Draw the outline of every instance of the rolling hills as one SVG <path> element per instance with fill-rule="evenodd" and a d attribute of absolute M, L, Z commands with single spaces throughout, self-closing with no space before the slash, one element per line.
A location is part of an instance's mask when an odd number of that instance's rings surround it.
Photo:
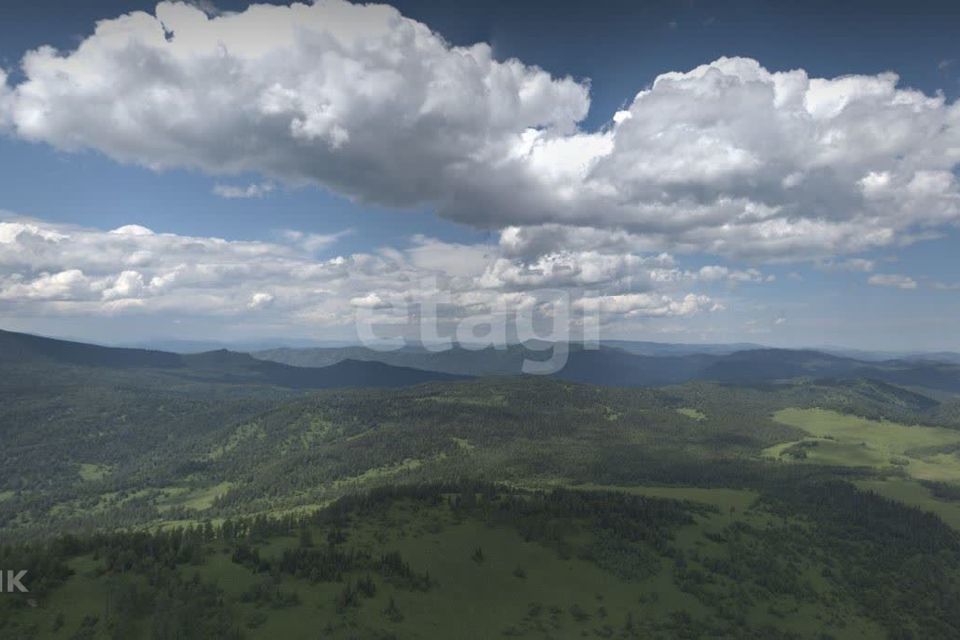
<path fill-rule="evenodd" d="M 519 346 L 503 352 L 402 353 L 393 362 L 378 362 L 355 350 L 328 352 L 325 368 L 293 366 L 224 350 L 189 355 L 94 346 L 3 332 L 0 341 L 0 565 L 29 568 L 30 596 L 0 599 L 0 632 L 24 638 L 307 638 L 517 637 L 522 638 L 802 638 L 955 637 L 960 634 L 960 500 L 960 405 L 950 392 L 931 392 L 919 382 L 952 389 L 950 363 L 901 361 L 868 362 L 819 352 L 757 349 L 719 353 L 642 354 L 615 347 L 573 352 L 568 367 L 555 376 L 464 377 L 470 370 L 503 373 L 526 355 Z M 397 365 L 446 367 L 456 373 Z"/>
<path fill-rule="evenodd" d="M 0 331 L 0 362 L 13 366 L 32 364 L 66 365 L 121 370 L 148 370 L 186 379 L 198 379 L 229 384 L 273 385 L 287 388 L 310 389 L 345 387 L 391 387 L 418 384 L 430 381 L 455 380 L 457 376 L 440 372 L 393 366 L 379 362 L 342 359 L 329 366 L 313 368 L 295 368 L 284 364 L 257 359 L 247 354 L 221 350 L 191 354 L 181 354 L 141 349 L 107 347 L 47 338 L 26 334 Z"/>
<path fill-rule="evenodd" d="M 388 483 L 476 477 L 516 482 L 682 483 L 741 487 L 769 474 L 809 472 L 768 456 L 770 448 L 804 440 L 805 431 L 772 419 L 784 409 L 826 409 L 868 418 L 954 430 L 960 423 L 960 405 L 874 379 L 820 379 L 807 375 L 776 383 L 779 375 L 855 371 L 848 359 L 812 352 L 748 351 L 725 355 L 639 356 L 614 348 L 579 352 L 559 377 L 505 376 L 470 380 L 450 374 L 349 359 L 319 368 L 289 366 L 223 350 L 190 355 L 101 347 L 2 332 L 0 431 L 3 435 L 0 528 L 25 535 L 206 517 L 221 517 L 315 507 L 347 494 Z M 759 359 L 767 363 L 761 383 L 740 374 Z M 690 380 L 706 371 L 720 382 Z M 882 464 L 870 474 L 890 471 Z M 666 381 L 672 386 L 647 388 Z"/>
<path fill-rule="evenodd" d="M 628 387 L 661 386 L 697 380 L 746 384 L 801 378 L 824 378 L 848 380 L 871 379 L 908 387 L 919 387 L 950 393 L 960 393 L 960 364 L 949 360 L 917 359 L 863 360 L 815 350 L 756 348 L 752 345 L 731 345 L 726 350 L 717 345 L 706 345 L 703 352 L 696 351 L 694 345 L 666 345 L 660 350 L 647 343 L 610 342 L 591 350 L 572 344 L 566 365 L 555 374 L 558 378 L 581 383 Z M 443 351 L 431 351 L 417 346 L 386 352 L 358 346 L 330 348 L 292 349 L 288 348 L 254 352 L 254 357 L 300 367 L 329 366 L 346 359 L 373 361 L 440 372 L 475 376 L 520 374 L 524 358 L 543 360 L 549 352 L 525 349 L 523 345 L 511 345 L 504 349 L 471 349 L 459 346 Z"/>

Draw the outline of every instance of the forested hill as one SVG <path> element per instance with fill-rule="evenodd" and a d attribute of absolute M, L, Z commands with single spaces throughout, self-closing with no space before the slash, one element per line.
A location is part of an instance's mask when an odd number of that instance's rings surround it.
<path fill-rule="evenodd" d="M 115 348 L 38 336 L 29 334 L 0 330 L 0 363 L 22 363 L 36 361 L 43 361 L 84 366 L 113 367 L 175 368 L 185 366 L 182 355 L 151 350 L 126 348 Z"/>
<path fill-rule="evenodd" d="M 441 352 L 412 347 L 386 353 L 358 346 L 308 349 L 279 349 L 251 354 L 222 350 L 193 354 L 181 354 L 142 349 L 105 347 L 0 330 L 0 363 L 49 365 L 53 364 L 126 370 L 149 370 L 180 377 L 210 381 L 279 386 L 294 389 L 313 389 L 347 387 L 394 387 L 480 376 L 520 374 L 525 359 L 542 360 L 550 353 L 514 344 L 505 349 L 472 349 L 459 346 Z M 799 379 L 874 380 L 902 386 L 952 393 L 960 392 L 960 364 L 928 359 L 862 360 L 811 350 L 752 348 L 723 354 L 714 344 L 705 354 L 675 349 L 676 354 L 644 355 L 653 351 L 644 346 L 640 353 L 621 343 L 590 349 L 572 346 L 565 366 L 554 375 L 567 381 L 621 387 L 653 387 L 699 381 L 752 384 Z"/>
<path fill-rule="evenodd" d="M 872 362 L 834 355 L 819 351 L 765 348 L 745 350 L 723 355 L 693 354 L 678 356 L 642 356 L 615 349 L 587 350 L 571 353 L 570 362 L 558 375 L 565 379 L 579 382 L 620 386 L 659 386 L 698 380 L 742 384 L 753 384 L 802 378 L 844 380 L 848 381 L 869 379 L 909 387 L 916 387 L 955 393 L 960 391 L 960 365 L 949 362 L 898 359 Z"/>
<path fill-rule="evenodd" d="M 482 478 L 513 482 L 677 483 L 710 486 L 754 486 L 770 478 L 845 459 L 875 465 L 871 473 L 952 470 L 952 448 L 960 442 L 960 406 L 876 382 L 806 382 L 755 386 L 697 383 L 661 389 L 630 389 L 589 386 L 535 376 L 445 382 L 394 389 L 303 390 L 249 383 L 236 384 L 185 365 L 176 369 L 84 367 L 37 361 L 32 363 L 0 363 L 0 470 L 0 534 L 20 538 L 60 533 L 308 509 L 353 492 L 387 484 Z M 778 411 L 838 411 L 823 418 L 840 424 L 808 430 L 773 419 Z M 895 427 L 893 444 L 862 446 L 880 420 L 919 425 L 915 437 Z M 207 367 L 244 360 L 232 353 L 203 354 Z M 844 423 L 845 415 L 878 422 Z M 820 413 L 798 415 L 817 421 Z"/>
<path fill-rule="evenodd" d="M 312 389 L 346 387 L 397 387 L 433 381 L 454 380 L 457 376 L 440 372 L 393 366 L 381 362 L 344 360 L 326 367 L 304 368 L 256 359 L 247 354 L 222 350 L 187 355 L 152 350 L 108 347 L 54 339 L 0 330 L 0 366 L 37 366 L 64 365 L 122 370 L 146 370 L 186 379 L 200 379 L 211 382 L 271 385 L 296 389 Z"/>

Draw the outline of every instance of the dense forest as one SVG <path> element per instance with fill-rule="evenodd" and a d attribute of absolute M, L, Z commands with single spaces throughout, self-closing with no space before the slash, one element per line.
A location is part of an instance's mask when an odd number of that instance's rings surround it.
<path fill-rule="evenodd" d="M 837 481 L 810 480 L 798 483 L 771 482 L 761 493 L 723 494 L 700 500 L 671 499 L 626 492 L 570 489 L 531 492 L 483 482 L 424 484 L 379 489 L 339 500 L 312 515 L 231 519 L 163 530 L 57 537 L 46 542 L 5 545 L 0 553 L 4 565 L 28 567 L 32 591 L 0 600 L 0 628 L 8 638 L 218 638 L 295 637 L 311 626 L 325 638 L 489 637 L 724 638 L 945 638 L 960 635 L 960 536 L 935 517 Z"/>
<path fill-rule="evenodd" d="M 869 418 L 918 419 L 941 428 L 954 428 L 946 406 L 921 395 L 877 382 L 804 382 L 751 387 L 698 382 L 676 387 L 636 390 L 586 386 L 529 376 L 416 386 L 397 390 L 357 389 L 307 392 L 274 386 L 173 379 L 152 370 L 142 371 L 27 365 L 4 368 L 0 388 L 9 401 L 0 406 L 4 445 L 0 455 L 0 523 L 8 539 L 192 520 L 198 515 L 217 518 L 317 507 L 345 494 L 383 484 L 485 478 L 530 485 L 556 482 L 667 483 L 739 487 L 753 486 L 769 475 L 812 473 L 761 456 L 770 446 L 802 439 L 803 431 L 772 419 L 773 412 L 788 407 L 827 407 Z M 898 473 L 895 464 L 869 473 Z"/>
<path fill-rule="evenodd" d="M 424 638 L 939 638 L 960 637 L 960 404 L 948 393 L 868 379 L 795 378 L 755 384 L 701 381 L 656 388 L 596 386 L 543 377 L 512 376 L 425 382 L 389 388 L 312 388 L 265 375 L 248 360 L 220 353 L 171 362 L 153 352 L 69 352 L 11 358 L 0 365 L 0 568 L 24 570 L 29 593 L 0 596 L 0 635 L 21 638 Z"/>

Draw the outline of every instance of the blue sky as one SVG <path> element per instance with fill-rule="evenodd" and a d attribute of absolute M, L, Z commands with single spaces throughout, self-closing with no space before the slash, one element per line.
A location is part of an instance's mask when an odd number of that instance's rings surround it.
<path fill-rule="evenodd" d="M 447 321 L 488 312 L 498 304 L 527 306 L 543 286 L 597 297 L 604 337 L 696 342 L 747 341 L 789 346 L 829 344 L 878 349 L 960 349 L 953 321 L 960 309 L 956 168 L 960 158 L 956 100 L 960 89 L 960 8 L 953 3 L 903 3 L 617 2 L 397 2 L 401 24 L 361 10 L 337 27 L 322 15 L 307 28 L 342 38 L 356 22 L 373 44 L 403 57 L 404 64 L 388 71 L 402 80 L 382 91 L 381 56 L 350 59 L 350 44 L 311 42 L 283 78 L 283 101 L 302 134 L 272 146 L 277 134 L 255 128 L 275 110 L 250 120 L 192 113 L 189 121 L 149 110 L 144 98 L 174 91 L 184 105 L 208 104 L 204 41 L 214 48 L 219 35 L 202 23 L 195 41 L 174 55 L 139 31 L 153 56 L 174 78 L 144 90 L 132 80 L 92 92 L 74 89 L 96 73 L 109 84 L 125 60 L 93 33 L 94 24 L 141 8 L 159 25 L 153 2 L 8 2 L 0 11 L 0 59 L 10 100 L 0 93 L 0 208 L 9 238 L 0 251 L 0 327 L 97 340 L 306 338 L 353 339 L 357 309 L 381 310 L 399 300 L 416 305 L 429 277 L 454 295 Z M 754 108 L 744 84 L 756 74 L 771 88 L 791 69 L 834 84 L 821 92 L 834 130 L 868 149 L 853 159 L 800 149 L 825 140 L 823 117 L 805 134 L 786 130 L 778 106 L 763 105 L 755 120 L 792 149 L 771 149 L 717 106 Z M 464 97 L 490 81 L 441 77 L 450 85 L 415 84 L 477 42 L 488 44 L 492 62 L 519 60 L 517 95 L 508 83 L 479 111 Z M 251 98 L 276 100 L 268 75 L 270 49 L 288 47 L 284 29 L 253 31 L 258 50 L 237 53 L 237 86 L 249 81 L 252 93 L 234 95 L 226 82 L 215 108 L 242 110 Z M 349 95 L 336 84 L 336 65 L 319 77 L 309 58 L 331 52 L 363 64 L 369 95 Z M 663 73 L 687 73 L 725 57 L 752 61 L 715 67 L 740 86 L 709 85 L 717 97 L 697 100 L 709 76 L 689 75 L 673 90 L 660 80 L 645 102 L 631 103 Z M 515 154 L 525 129 L 535 130 L 544 149 L 553 140 L 584 146 L 539 158 L 516 170 L 500 170 Z M 426 53 L 389 40 L 414 20 L 438 36 Z M 46 44 L 58 50 L 33 71 L 21 66 L 24 54 Z M 659 131 L 691 130 L 656 153 L 647 150 Z M 196 18 L 170 16 L 172 47 Z M 93 51 L 82 70 L 65 65 L 84 41 Z M 873 200 L 859 192 L 871 174 L 888 190 Z M 405 107 L 412 109 L 397 123 L 424 118 L 401 137 L 390 119 Z M 565 158 L 591 157 L 588 173 L 568 172 Z M 431 91 L 441 91 L 442 109 L 426 118 Z M 547 184 L 515 177 L 526 170 L 551 176 Z M 107 232 L 135 225 L 166 236 Z M 247 4 L 219 2 L 218 13 L 244 12 Z M 745 211 L 770 225 L 739 228 Z M 362 136 L 382 125 L 383 149 Z M 613 124 L 614 113 L 634 110 L 629 122 Z M 902 107 L 908 88 L 917 104 L 913 112 Z M 252 187 L 258 197 L 222 197 Z M 787 246 L 770 241 L 770 233 L 789 235 Z M 715 176 L 711 167 L 730 161 L 729 171 Z M 322 103 L 333 115 L 311 120 Z M 525 241 L 511 245 L 510 227 Z M 451 177 L 462 163 L 480 163 Z M 796 224 L 826 220 L 827 228 Z M 892 70 L 900 82 L 881 81 Z"/>

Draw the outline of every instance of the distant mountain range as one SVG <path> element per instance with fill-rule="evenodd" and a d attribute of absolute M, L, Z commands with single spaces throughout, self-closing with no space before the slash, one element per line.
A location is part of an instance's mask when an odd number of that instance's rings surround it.
<path fill-rule="evenodd" d="M 587 349 L 575 345 L 571 347 L 566 366 L 554 375 L 570 381 L 611 386 L 661 386 L 699 380 L 754 384 L 805 377 L 819 379 L 872 379 L 904 386 L 913 386 L 949 392 L 960 392 L 960 363 L 945 355 L 942 360 L 926 357 L 874 360 L 860 359 L 813 350 L 759 348 L 755 345 L 682 345 L 612 341 L 602 343 L 598 349 Z M 253 352 L 254 357 L 300 367 L 330 366 L 344 360 L 376 361 L 391 365 L 467 376 L 518 375 L 524 359 L 543 360 L 547 354 L 540 350 L 529 350 L 520 345 L 512 345 L 505 349 L 471 349 L 459 346 L 443 351 L 431 351 L 425 348 L 409 347 L 394 351 L 379 351 L 356 346 L 335 348 L 281 349 Z"/>
<path fill-rule="evenodd" d="M 394 351 L 380 351 L 358 346 L 275 349 L 248 354 L 223 349 L 189 354 L 143 349 L 107 347 L 4 331 L 0 331 L 0 363 L 55 363 L 78 366 L 159 371 L 185 379 L 244 384 L 272 385 L 293 389 L 314 389 L 344 387 L 395 387 L 472 377 L 520 375 L 524 360 L 545 360 L 550 352 L 515 344 L 503 349 L 457 347 L 437 352 L 423 347 L 407 347 Z M 573 382 L 622 387 L 657 387 L 699 380 L 740 384 L 758 384 L 802 378 L 844 380 L 869 379 L 897 385 L 960 394 L 960 363 L 945 353 L 939 361 L 934 355 L 911 358 L 866 360 L 815 350 L 758 348 L 754 345 L 685 345 L 613 341 L 603 343 L 595 350 L 572 345 L 565 365 L 554 377 Z"/>
<path fill-rule="evenodd" d="M 322 368 L 298 367 L 255 358 L 248 354 L 222 350 L 190 354 L 182 354 L 142 349 L 108 347 L 54 339 L 0 330 L 0 363 L 31 364 L 55 364 L 116 369 L 156 370 L 179 377 L 215 382 L 268 385 L 299 389 L 347 387 L 396 387 L 435 381 L 454 380 L 460 377 L 441 372 L 393 366 L 379 362 L 343 359 Z"/>
<path fill-rule="evenodd" d="M 279 345 L 294 348 L 328 348 L 349 346 L 355 343 L 344 341 L 322 341 L 303 339 L 270 339 L 231 341 L 209 340 L 191 340 L 171 338 L 161 338 L 149 340 L 134 341 L 105 345 L 115 347 L 165 351 L 184 354 L 205 352 L 225 349 L 244 353 L 275 348 Z"/>
<path fill-rule="evenodd" d="M 869 362 L 876 362 L 892 360 L 907 360 L 960 363 L 960 353 L 947 351 L 873 350 L 849 348 L 832 345 L 810 345 L 799 347 L 779 347 L 758 343 L 675 343 L 617 339 L 600 341 L 602 346 L 621 349 L 638 355 L 655 356 L 668 356 L 698 354 L 725 355 L 740 351 L 773 348 L 813 351 Z M 320 340 L 304 338 L 266 338 L 235 341 L 221 340 L 193 340 L 173 338 L 160 338 L 151 340 L 99 343 L 105 346 L 164 351 L 178 353 L 196 353 L 223 349 L 246 353 L 298 350 L 314 350 L 352 348 L 362 352 L 366 347 L 354 341 L 338 340 Z M 431 351 L 430 345 L 411 343 L 405 349 L 416 351 Z M 487 345 L 460 345 L 472 350 L 483 350 Z M 83 341 L 75 338 L 62 338 L 66 340 Z"/>
<path fill-rule="evenodd" d="M 397 350 L 387 351 L 358 346 L 298 348 L 286 347 L 251 352 L 254 357 L 295 366 L 308 367 L 328 366 L 345 359 L 385 362 L 389 364 L 470 376 L 516 375 L 521 373 L 524 359 L 543 360 L 549 357 L 551 345 L 540 342 L 534 349 L 520 344 L 513 344 L 503 348 L 457 345 L 452 348 L 439 349 L 422 346 L 407 346 Z M 572 359 L 590 362 L 597 356 L 586 355 L 592 353 L 601 353 L 606 365 L 617 369 L 616 359 L 624 354 L 654 358 L 673 358 L 698 355 L 727 355 L 745 350 L 763 348 L 753 344 L 684 344 L 619 341 L 603 341 L 599 351 L 593 351 L 576 344 L 570 345 Z M 628 386 L 637 384 L 632 381 Z"/>

